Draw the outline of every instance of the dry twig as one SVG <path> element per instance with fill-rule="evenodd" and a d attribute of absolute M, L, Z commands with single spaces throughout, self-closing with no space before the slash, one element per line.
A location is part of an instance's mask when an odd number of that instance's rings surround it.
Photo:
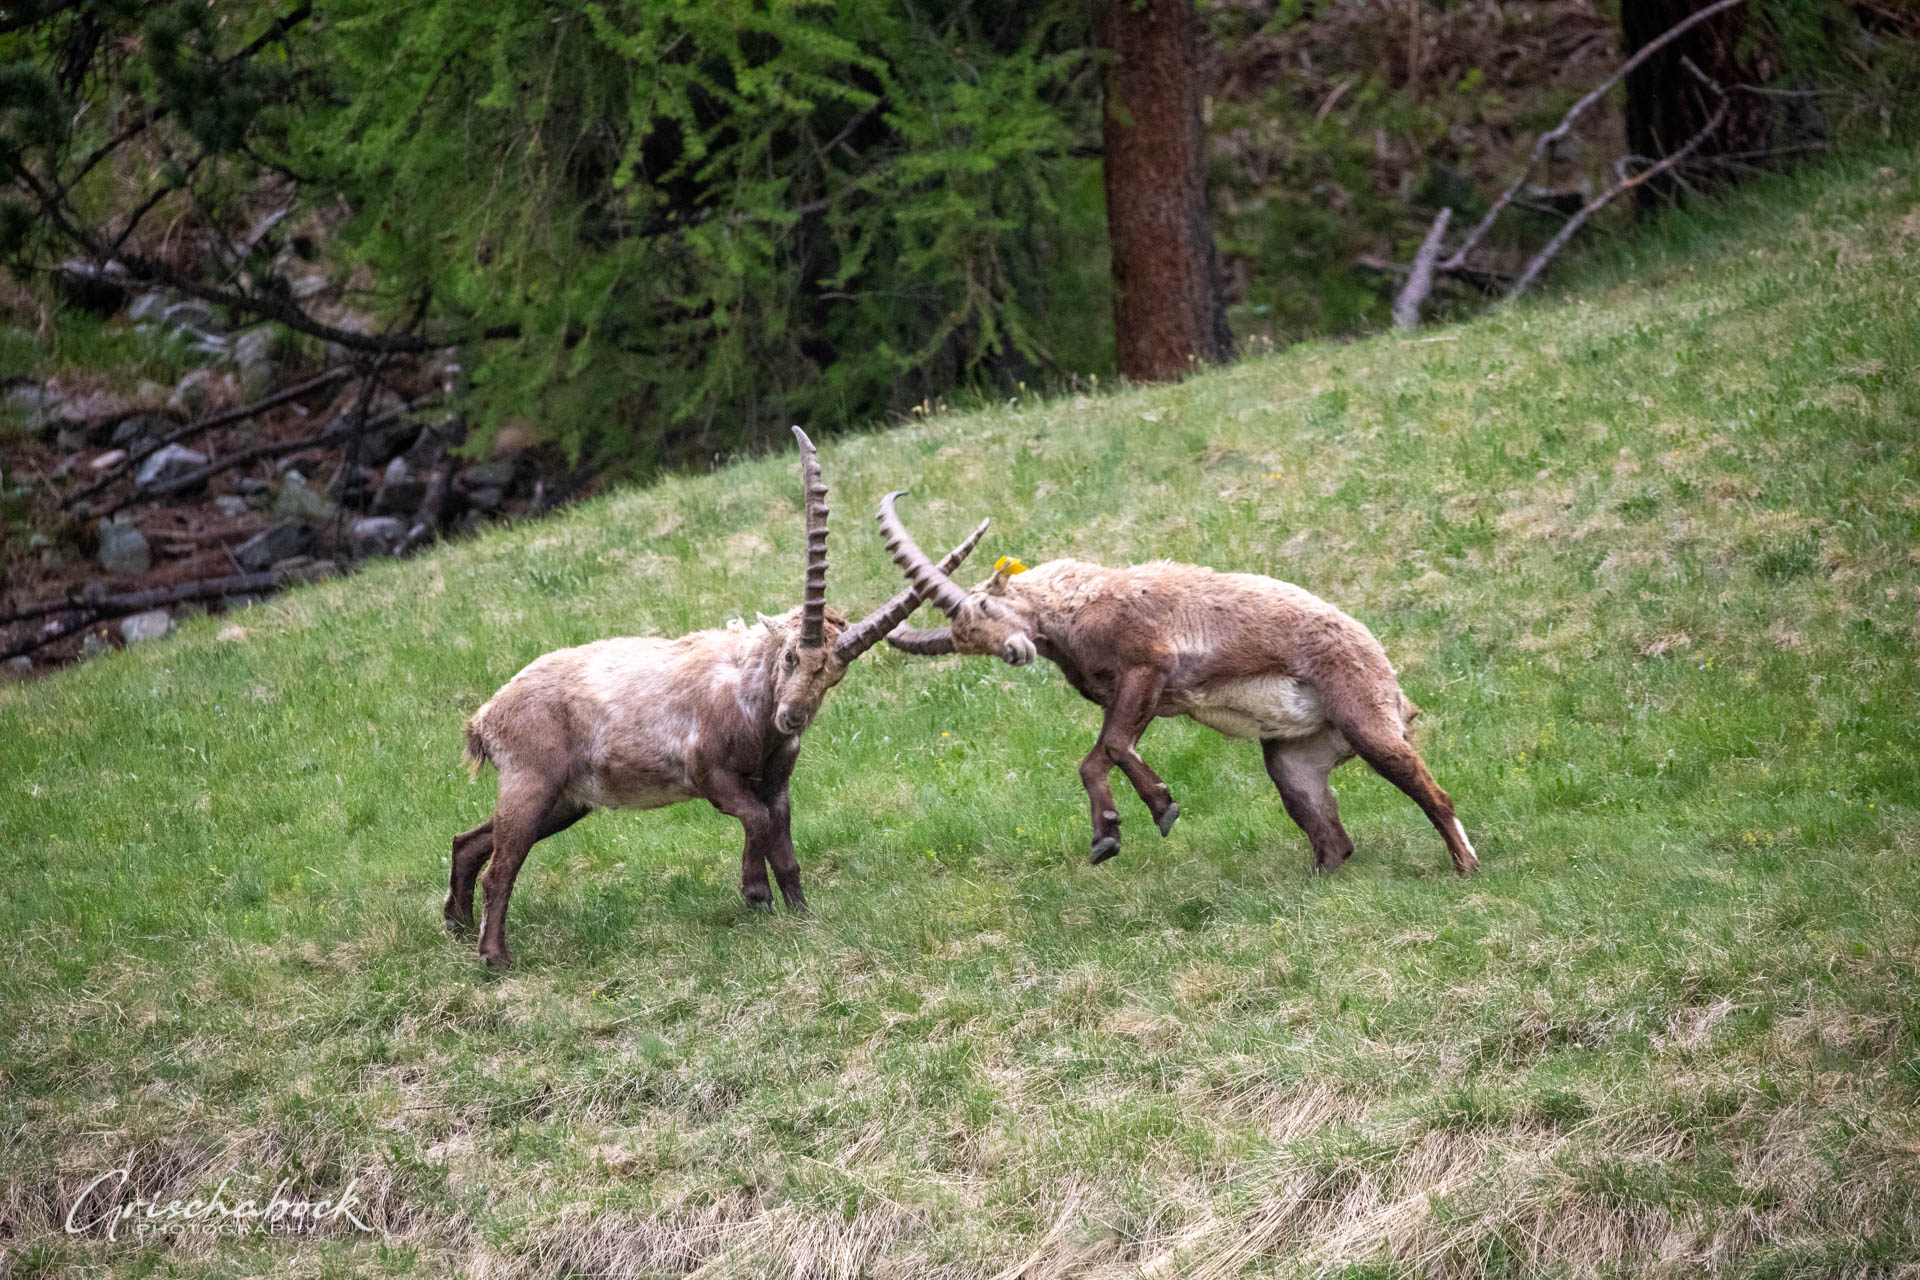
<path fill-rule="evenodd" d="M 1554 146 L 1569 136 L 1576 120 L 1630 73 L 1662 48 L 1695 26 L 1721 13 L 1745 4 L 1749 0 L 1718 0 L 1694 13 L 1645 45 L 1618 67 L 1612 75 L 1573 104 L 1557 126 L 1537 139 L 1527 163 L 1462 242 L 1440 265 L 1439 270 L 1450 272 L 1462 267 L 1468 254 L 1478 247 L 1501 213 L 1512 203 Z"/>
<path fill-rule="evenodd" d="M 1715 111 L 1703 128 L 1678 149 L 1631 177 L 1623 177 L 1584 206 L 1568 220 L 1550 241 L 1527 264 L 1508 292 L 1507 300 L 1520 297 L 1570 239 L 1593 214 L 1619 196 L 1683 162 L 1723 123 L 1729 108 L 1729 97 L 1719 84 L 1708 77 L 1689 59 L 1682 59 L 1683 64 L 1718 100 Z"/>

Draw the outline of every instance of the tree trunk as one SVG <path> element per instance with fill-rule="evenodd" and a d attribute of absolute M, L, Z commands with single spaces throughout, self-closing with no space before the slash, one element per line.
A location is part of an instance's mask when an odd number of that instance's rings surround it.
<path fill-rule="evenodd" d="M 1680 36 L 1626 77 L 1626 126 L 1629 151 L 1648 160 L 1658 160 L 1678 149 L 1702 129 L 1718 105 L 1709 92 L 1682 67 L 1681 58 L 1687 58 L 1730 93 L 1738 84 L 1764 84 L 1774 73 L 1775 63 L 1762 38 L 1757 49 L 1751 37 L 1760 35 L 1744 7 L 1735 7 Z M 1688 163 L 1720 155 L 1763 152 L 1768 148 L 1771 122 L 1768 103 L 1761 94 L 1733 93 L 1729 117 Z M 1622 43 L 1628 56 L 1710 2 L 1706 0 L 1621 0 Z M 1672 197 L 1678 185 L 1672 176 L 1663 175 L 1638 187 L 1637 198 L 1642 209 L 1662 204 Z"/>
<path fill-rule="evenodd" d="M 1196 25 L 1193 0 L 1100 0 L 1095 12 L 1095 42 L 1109 57 L 1104 71 L 1103 172 L 1114 281 L 1117 361 L 1120 372 L 1135 381 L 1175 380 L 1187 375 L 1197 361 L 1219 361 L 1231 354 L 1232 341 L 1221 293 L 1204 180 L 1204 138 L 1194 72 Z"/>

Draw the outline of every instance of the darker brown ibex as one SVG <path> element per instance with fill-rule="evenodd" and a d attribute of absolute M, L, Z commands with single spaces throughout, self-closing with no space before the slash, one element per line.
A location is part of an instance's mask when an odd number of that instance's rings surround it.
<path fill-rule="evenodd" d="M 1121 827 L 1107 778 L 1114 767 L 1121 769 L 1166 836 L 1180 812 L 1166 786 L 1138 755 L 1137 742 L 1156 717 L 1188 716 L 1229 737 L 1260 740 L 1267 770 L 1290 815 L 1310 838 L 1318 870 L 1335 870 L 1353 851 L 1327 780 L 1332 769 L 1356 754 L 1420 806 L 1446 843 L 1457 873 L 1475 871 L 1478 860 L 1445 792 L 1438 786 L 1405 732 L 1418 711 L 1402 691 L 1380 642 L 1360 622 L 1297 586 L 1267 577 L 1162 561 L 1118 569 L 1063 558 L 1028 569 L 1005 561 L 973 592 L 964 591 L 922 553 L 895 513 L 896 492 L 883 499 L 878 516 L 888 548 L 915 588 L 950 617 L 950 626 L 932 630 L 899 629 L 888 640 L 909 653 L 993 654 L 1016 666 L 1042 655 L 1057 665 L 1075 690 L 1105 710 L 1099 738 L 1079 770 L 1092 808 L 1094 863 L 1118 853 Z"/>
<path fill-rule="evenodd" d="M 851 663 L 913 612 L 920 589 L 911 587 L 852 627 L 825 607 L 828 509 L 815 451 L 799 427 L 807 541 L 803 604 L 781 616 L 670 639 L 646 637 L 608 639 L 547 654 L 528 665 L 472 716 L 466 728 L 467 754 L 476 772 L 488 760 L 499 769 L 498 801 L 489 821 L 454 838 L 445 919 L 455 931 L 472 928 L 474 881 L 487 863 L 479 953 L 494 968 L 511 965 L 504 924 L 514 881 L 531 846 L 598 808 L 655 808 L 701 798 L 743 825 L 742 894 L 755 907 L 770 908 L 769 863 L 790 911 L 806 909 L 790 831 L 789 782 L 804 731 Z M 956 568 L 986 530 L 985 521 L 942 564 Z"/>

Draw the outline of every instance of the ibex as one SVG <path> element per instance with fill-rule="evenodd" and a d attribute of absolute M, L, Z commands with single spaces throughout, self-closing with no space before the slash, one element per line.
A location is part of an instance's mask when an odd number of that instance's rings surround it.
<path fill-rule="evenodd" d="M 1137 742 L 1156 717 L 1187 716 L 1230 738 L 1257 739 L 1288 814 L 1309 836 L 1318 870 L 1334 871 L 1353 853 L 1328 782 L 1330 771 L 1356 754 L 1420 806 L 1445 841 L 1457 873 L 1475 871 L 1478 861 L 1447 795 L 1436 783 L 1405 733 L 1418 710 L 1402 692 L 1383 648 L 1362 623 L 1299 587 L 1270 578 L 1163 561 L 1117 569 L 1064 558 L 1028 568 L 1003 558 L 987 581 L 967 593 L 922 553 L 894 511 L 898 491 L 883 498 L 878 517 L 887 547 L 914 587 L 950 618 L 950 626 L 929 630 L 902 628 L 889 634 L 889 643 L 910 653 L 995 655 L 1016 666 L 1043 655 L 1058 666 L 1074 689 L 1105 711 L 1099 738 L 1079 769 L 1092 811 L 1091 862 L 1100 863 L 1120 850 L 1120 824 L 1107 779 L 1119 767 L 1166 836 L 1180 813 L 1167 788 L 1138 755 Z"/>
<path fill-rule="evenodd" d="M 529 664 L 473 715 L 466 727 L 467 755 L 474 774 L 489 760 L 499 769 L 498 800 L 489 821 L 454 838 L 445 919 L 455 932 L 472 929 L 474 881 L 485 864 L 480 955 L 495 969 L 512 965 L 504 929 L 515 878 L 530 848 L 598 808 L 656 808 L 702 798 L 743 825 L 742 894 L 756 908 L 771 909 L 767 870 L 770 863 L 788 909 L 803 912 L 806 905 L 790 833 L 789 784 L 803 733 L 851 663 L 915 610 L 920 589 L 911 587 L 853 626 L 826 608 L 828 509 L 815 450 L 798 426 L 807 538 L 803 604 L 780 617 L 672 638 L 611 638 L 549 653 Z M 984 521 L 942 564 L 957 568 L 988 526 Z"/>

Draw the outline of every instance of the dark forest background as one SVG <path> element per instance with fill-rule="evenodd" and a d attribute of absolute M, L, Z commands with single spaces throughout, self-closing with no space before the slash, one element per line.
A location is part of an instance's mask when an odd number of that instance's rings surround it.
<path fill-rule="evenodd" d="M 906 415 L 942 399 L 1110 379 L 1178 375 L 1182 361 L 1379 328 L 1437 211 L 1463 229 L 1483 214 L 1568 106 L 1705 0 L 1153 0 L 1033 5 L 1003 0 L 554 4 L 529 0 L 282 3 L 28 0 L 0 12 L 0 249 L 12 270 L 3 354 L 15 379 L 88 347 L 86 311 L 110 317 L 147 291 L 199 303 L 226 327 L 266 322 L 276 369 L 412 370 L 483 438 L 508 429 L 578 461 L 630 469 L 714 459 L 766 441 L 795 421 L 829 429 Z M 1715 17 L 1651 61 L 1555 145 L 1484 241 L 1436 283 L 1429 317 L 1483 306 L 1582 203 L 1696 135 L 1716 104 L 1683 55 L 1731 97 L 1706 145 L 1599 217 L 1587 235 L 1620 234 L 1634 211 L 1897 124 L 1914 68 L 1914 12 L 1896 0 L 1752 0 Z"/>

